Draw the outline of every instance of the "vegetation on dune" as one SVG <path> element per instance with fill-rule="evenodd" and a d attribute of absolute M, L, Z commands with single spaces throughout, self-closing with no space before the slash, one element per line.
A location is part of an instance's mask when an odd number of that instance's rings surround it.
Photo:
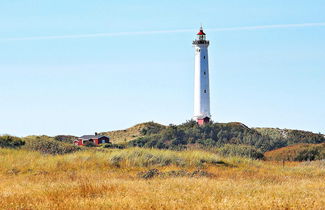
<path fill-rule="evenodd" d="M 189 172 L 185 170 L 173 170 L 165 172 L 161 172 L 160 170 L 156 169 L 150 169 L 150 170 L 142 172 L 141 172 L 137 174 L 139 178 L 150 179 L 157 177 L 161 178 L 178 177 L 197 177 L 195 178 L 204 177 L 214 177 L 214 174 L 206 172 L 207 171 L 198 170 L 192 171 L 194 172 Z"/>
<path fill-rule="evenodd" d="M 222 156 L 233 156 L 246 157 L 256 159 L 263 159 L 263 152 L 272 151 L 267 154 L 269 160 L 288 160 L 299 161 L 320 159 L 324 158 L 324 153 L 322 147 L 309 145 L 310 144 L 324 143 L 325 139 L 324 135 L 305 131 L 271 128 L 250 128 L 241 123 L 236 122 L 228 123 L 215 123 L 211 122 L 200 127 L 195 121 L 189 121 L 179 125 L 173 125 L 165 126 L 152 122 L 142 123 L 125 130 L 100 133 L 109 136 L 112 142 L 100 145 L 101 148 L 110 149 L 120 149 L 136 147 L 139 148 L 151 148 L 177 150 L 198 150 L 212 151 Z M 44 136 L 29 136 L 22 138 L 5 135 L 0 137 L 0 147 L 5 148 L 23 148 L 28 150 L 39 151 L 45 154 L 50 154 L 55 155 L 75 152 L 82 149 L 92 149 L 89 147 L 99 147 L 93 143 L 86 143 L 85 147 L 74 146 L 73 142 L 77 137 L 69 135 L 59 135 L 54 137 Z M 288 147 L 290 149 L 276 150 L 297 143 L 302 144 L 300 146 Z M 142 154 L 142 150 L 136 149 L 138 154 Z"/>
<path fill-rule="evenodd" d="M 222 156 L 230 157 L 235 156 L 242 157 L 246 157 L 256 159 L 263 159 L 264 157 L 264 155 L 262 151 L 252 146 L 246 145 L 239 145 L 227 144 L 222 147 L 217 149 L 217 153 Z"/>
<path fill-rule="evenodd" d="M 55 140 L 67 143 L 71 143 L 70 144 L 74 142 L 74 140 L 78 139 L 78 137 L 70 135 L 58 135 L 54 137 Z"/>
<path fill-rule="evenodd" d="M 163 167 L 170 166 L 184 168 L 192 167 L 197 168 L 203 168 L 210 165 L 219 166 L 230 166 L 214 153 L 201 151 L 177 151 L 137 148 L 130 148 L 128 149 L 104 149 L 106 150 L 91 149 L 79 151 L 73 153 L 53 156 L 51 155 L 46 155 L 41 151 L 20 150 L 4 149 L 0 150 L 0 155 L 4 161 L 0 167 L 0 171 L 5 174 L 9 171 L 17 171 L 24 174 L 29 172 L 38 173 L 42 171 L 48 173 L 55 173 L 56 170 L 63 170 L 67 172 L 69 171 L 87 169 L 94 169 L 107 170 L 105 169 L 132 168 Z"/>
<path fill-rule="evenodd" d="M 63 155 L 45 155 L 39 152 L 25 150 L 7 149 L 0 149 L 1 160 L 0 169 L 0 209 L 120 209 L 246 209 L 323 209 L 325 202 L 325 193 L 324 188 L 325 168 L 320 166 L 320 162 L 296 163 L 287 162 L 284 167 L 281 163 L 247 159 L 236 157 L 225 157 L 221 158 L 210 152 L 198 151 L 169 151 L 153 149 L 139 149 L 140 155 L 135 148 L 121 150 L 115 149 L 91 149 Z M 195 164 L 201 159 L 222 161 L 226 163 L 222 165 L 211 162 L 200 165 Z M 152 157 L 164 159 L 171 159 L 173 163 L 167 165 L 161 163 L 165 161 L 151 162 Z M 110 159 L 122 156 L 118 166 Z M 178 165 L 176 159 L 182 159 L 185 165 Z M 191 158 L 196 160 L 191 162 Z"/>
<path fill-rule="evenodd" d="M 122 149 L 126 147 L 125 144 L 114 144 L 110 142 L 108 143 L 102 144 L 101 147 L 104 148 L 111 148 Z"/>
<path fill-rule="evenodd" d="M 225 163 L 215 154 L 209 152 L 197 151 L 187 151 L 181 152 L 166 150 L 149 149 L 135 148 L 129 148 L 131 149 L 117 150 L 110 153 L 109 157 L 109 161 L 112 165 L 119 166 L 127 166 L 131 167 L 136 166 L 142 167 L 163 166 L 173 165 L 182 167 L 189 166 L 196 166 L 194 167 L 202 166 L 208 164 L 218 164 L 225 165 Z"/>
<path fill-rule="evenodd" d="M 7 135 L 3 135 L 1 136 L 0 137 L 0 148 L 18 148 L 24 145 L 25 143 L 21 138 L 13 136 Z"/>
<path fill-rule="evenodd" d="M 81 148 L 77 146 L 67 143 L 55 140 L 54 138 L 46 136 L 30 136 L 24 138 L 25 144 L 23 148 L 25 149 L 34 151 L 38 151 L 44 154 L 49 154 L 53 155 L 70 153 L 75 152 L 81 150 Z"/>
<path fill-rule="evenodd" d="M 260 153 L 284 147 L 298 143 L 309 143 L 316 144 L 325 142 L 325 135 L 304 131 L 273 128 L 250 128 L 241 123 L 236 122 L 228 123 L 215 123 L 211 122 L 203 126 L 199 126 L 195 121 L 189 121 L 179 125 L 173 125 L 165 126 L 153 122 L 141 123 L 125 130 L 121 130 L 101 133 L 103 135 L 109 135 L 111 143 L 100 145 L 104 148 L 117 148 L 121 149 L 127 147 L 139 147 L 165 149 L 179 150 L 190 149 L 200 149 L 209 150 L 224 147 L 220 151 L 224 155 L 236 155 L 245 157 L 262 158 Z M 51 154 L 60 154 L 77 151 L 76 147 L 72 146 L 73 142 L 78 137 L 69 135 L 59 135 L 54 137 L 42 136 L 32 136 L 21 138 L 6 135 L 0 137 L 0 147 L 20 147 L 28 140 L 28 144 L 24 148 L 40 151 Z M 90 143 L 88 147 L 96 146 Z M 228 146 L 230 144 L 239 146 Z M 38 143 L 37 140 L 43 142 Z"/>
<path fill-rule="evenodd" d="M 318 133 L 313 133 L 308 131 L 294 130 L 289 129 L 269 128 L 255 128 L 261 135 L 266 136 L 274 140 L 280 141 L 280 139 L 282 139 L 286 140 L 286 144 L 289 145 L 301 143 L 310 143 L 315 144 L 325 142 L 325 138 L 323 134 Z"/>
<path fill-rule="evenodd" d="M 160 132 L 161 130 L 165 128 L 166 127 L 162 125 L 157 123 L 151 122 L 148 122 L 139 124 L 124 130 L 119 130 L 106 132 L 102 132 L 99 134 L 104 135 L 106 135 L 110 137 L 110 141 L 115 144 L 124 143 L 146 135 L 148 135 Z"/>
<path fill-rule="evenodd" d="M 254 146 L 263 152 L 283 147 L 297 142 L 308 143 L 318 143 L 325 142 L 325 137 L 320 134 L 314 134 L 310 132 L 291 130 L 286 130 L 287 134 L 284 136 L 271 134 L 269 130 L 257 129 L 252 129 L 240 123 L 209 123 L 203 126 L 199 126 L 195 121 L 189 121 L 180 125 L 171 125 L 158 129 L 148 127 L 143 135 L 131 141 L 129 141 L 127 145 L 131 147 L 141 147 L 178 150 L 189 148 L 206 148 L 221 147 L 227 144 L 237 144 Z"/>
<path fill-rule="evenodd" d="M 321 160 L 325 160 L 325 143 L 321 143 L 323 144 L 297 144 L 266 152 L 265 156 L 267 160 L 288 161 L 304 161 Z"/>

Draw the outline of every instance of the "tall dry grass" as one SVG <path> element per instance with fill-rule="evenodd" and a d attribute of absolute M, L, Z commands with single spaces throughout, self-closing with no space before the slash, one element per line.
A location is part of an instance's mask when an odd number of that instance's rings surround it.
<path fill-rule="evenodd" d="M 145 149 L 138 149 L 91 151 L 83 151 L 70 154 L 53 156 L 22 150 L 0 149 L 0 209 L 271 209 L 324 209 L 325 203 L 325 168 L 315 164 L 303 164 L 291 162 L 285 164 L 274 162 L 268 162 L 239 158 L 220 158 L 214 154 L 200 151 L 185 151 L 181 152 Z M 196 178 L 184 177 L 154 178 L 146 180 L 140 178 L 136 175 L 151 168 L 156 168 L 162 171 L 180 170 L 193 171 L 199 169 L 215 175 L 211 178 L 203 177 Z"/>

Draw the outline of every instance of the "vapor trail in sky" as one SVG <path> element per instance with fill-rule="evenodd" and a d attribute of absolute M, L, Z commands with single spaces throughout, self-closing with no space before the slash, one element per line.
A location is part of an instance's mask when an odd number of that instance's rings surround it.
<path fill-rule="evenodd" d="M 0 38 L 0 41 L 14 41 L 35 40 L 40 40 L 63 39 L 69 39 L 88 38 L 107 37 L 120 36 L 143 35 L 162 34 L 177 33 L 192 32 L 196 31 L 192 29 L 179 29 L 177 30 L 165 30 L 149 31 L 127 32 L 120 32 L 104 33 L 82 34 L 68 35 L 46 36 L 21 37 L 4 38 Z M 291 24 L 282 24 L 270 25 L 248 26 L 237 27 L 215 28 L 206 28 L 206 31 L 220 31 L 218 32 L 227 31 L 234 31 L 257 30 L 265 29 L 288 28 L 295 28 L 312 27 L 316 27 L 325 26 L 325 22 L 321 22 L 317 23 L 313 23 Z"/>

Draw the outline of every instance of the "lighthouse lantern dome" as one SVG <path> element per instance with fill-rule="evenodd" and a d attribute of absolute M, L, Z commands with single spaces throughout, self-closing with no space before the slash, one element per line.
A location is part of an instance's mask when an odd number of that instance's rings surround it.
<path fill-rule="evenodd" d="M 206 40 L 206 35 L 203 30 L 203 29 L 201 25 L 200 30 L 197 34 L 197 40 Z"/>

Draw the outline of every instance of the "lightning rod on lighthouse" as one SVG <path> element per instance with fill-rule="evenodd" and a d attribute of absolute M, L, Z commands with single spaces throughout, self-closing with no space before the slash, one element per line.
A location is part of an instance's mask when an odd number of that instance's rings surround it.
<path fill-rule="evenodd" d="M 194 87 L 194 115 L 193 119 L 196 120 L 199 125 L 202 125 L 209 122 L 211 118 L 210 109 L 210 100 L 209 77 L 208 53 L 209 40 L 206 40 L 206 35 L 203 30 L 202 25 L 200 30 L 197 34 L 197 38 L 193 41 L 193 45 L 195 49 L 195 64 Z"/>

